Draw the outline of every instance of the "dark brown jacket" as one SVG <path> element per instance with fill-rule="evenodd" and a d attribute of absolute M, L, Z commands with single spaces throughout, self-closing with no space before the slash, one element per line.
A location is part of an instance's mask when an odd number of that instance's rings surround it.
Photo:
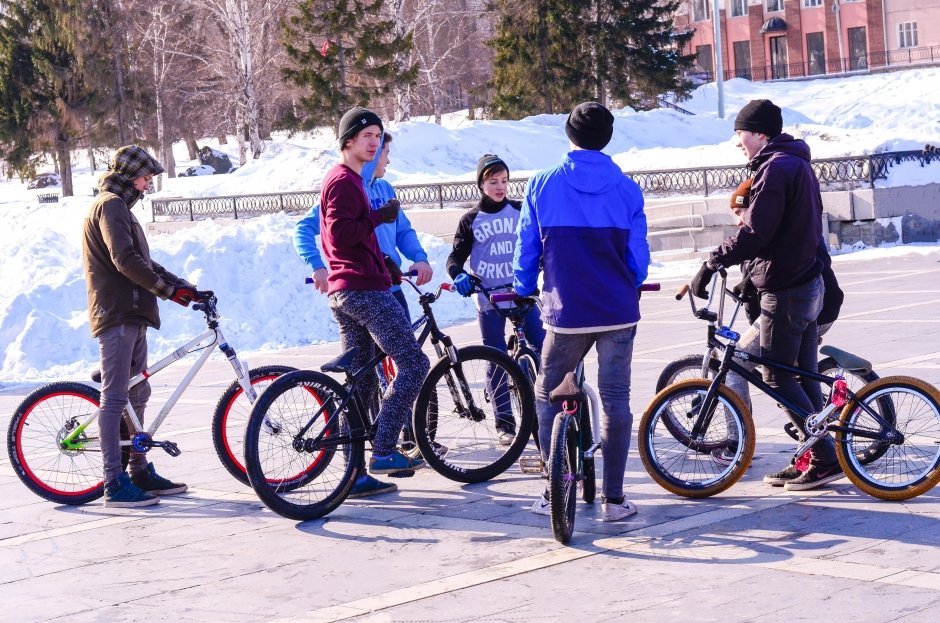
<path fill-rule="evenodd" d="M 84 222 L 83 261 L 87 287 L 91 334 L 95 338 L 106 329 L 124 323 L 138 323 L 157 328 L 161 325 L 156 298 L 168 299 L 172 294 L 175 286 L 184 282 L 150 258 L 150 252 L 143 229 L 123 199 L 111 192 L 104 191 L 99 193 Z"/>

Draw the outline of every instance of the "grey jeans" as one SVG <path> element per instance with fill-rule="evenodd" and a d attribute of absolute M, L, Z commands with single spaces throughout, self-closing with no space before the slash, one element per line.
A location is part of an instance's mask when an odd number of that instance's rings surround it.
<path fill-rule="evenodd" d="M 629 404 L 632 357 L 636 327 L 595 333 L 579 334 L 558 334 L 547 327 L 546 337 L 542 347 L 541 368 L 536 380 L 535 389 L 540 445 L 544 461 L 548 460 L 553 421 L 560 408 L 549 402 L 549 393 L 560 384 L 566 374 L 573 371 L 592 346 L 596 345 L 598 356 L 598 389 L 602 406 L 600 417 L 602 453 L 604 461 L 603 480 L 603 495 L 607 498 L 619 498 L 623 496 L 623 483 L 633 419 Z"/>
<path fill-rule="evenodd" d="M 145 369 L 147 360 L 147 326 L 138 324 L 123 324 L 108 329 L 98 335 L 102 381 L 99 426 L 101 449 L 104 466 L 104 478 L 106 483 L 115 478 L 122 472 L 120 441 L 120 423 L 122 417 L 126 417 L 125 407 L 129 400 L 142 426 L 145 407 L 151 395 L 151 385 L 145 380 L 129 391 L 128 384 L 130 379 Z M 129 468 L 132 474 L 137 474 L 147 467 L 146 453 L 131 452 Z"/>

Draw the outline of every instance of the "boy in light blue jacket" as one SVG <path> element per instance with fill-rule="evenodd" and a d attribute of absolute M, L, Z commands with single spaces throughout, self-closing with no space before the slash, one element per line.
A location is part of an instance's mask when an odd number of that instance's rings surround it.
<path fill-rule="evenodd" d="M 417 234 L 402 209 L 394 223 L 380 224 L 375 230 L 380 249 L 400 266 L 403 262 L 403 256 L 412 262 L 411 270 L 417 270 L 416 284 L 420 286 L 429 282 L 433 275 L 427 256 L 418 239 Z M 315 239 L 320 233 L 320 206 L 316 203 L 297 224 L 294 231 L 294 245 L 297 252 L 312 270 L 315 288 L 322 293 L 326 293 L 328 272 Z M 397 197 L 391 184 L 382 178 L 390 161 L 389 154 L 392 137 L 385 131 L 382 145 L 374 160 L 364 166 L 361 174 L 365 190 L 373 210 L 377 210 L 389 200 Z M 410 319 L 410 313 L 400 285 L 393 285 L 390 290 L 401 303 Z"/>
<path fill-rule="evenodd" d="M 636 514 L 636 507 L 624 498 L 623 481 L 632 425 L 629 398 L 633 344 L 639 316 L 639 288 L 646 278 L 650 257 L 643 197 L 637 184 L 626 176 L 602 150 L 612 138 L 614 118 L 606 108 L 594 101 L 578 105 L 569 116 L 565 127 L 571 149 L 559 165 L 535 174 L 528 182 L 521 211 L 513 269 L 515 293 L 524 296 L 536 293 L 538 274 L 544 272 L 542 319 L 547 332 L 542 349 L 542 365 L 535 386 L 541 452 L 546 462 L 551 440 L 552 422 L 558 409 L 549 403 L 549 395 L 595 344 L 597 349 L 599 392 L 602 404 L 601 439 L 604 466 L 601 520 L 614 521 Z M 533 513 L 550 515 L 547 491 L 532 506 Z"/>

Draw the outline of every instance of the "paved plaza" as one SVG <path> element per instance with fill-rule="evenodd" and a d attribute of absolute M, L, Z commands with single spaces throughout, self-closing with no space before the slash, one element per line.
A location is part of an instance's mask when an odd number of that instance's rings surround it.
<path fill-rule="evenodd" d="M 276 516 L 224 470 L 213 452 L 209 422 L 219 396 L 232 379 L 228 362 L 214 356 L 157 435 L 177 442 L 184 453 L 175 459 L 156 449 L 151 456 L 163 474 L 190 484 L 189 492 L 142 510 L 105 510 L 100 501 L 81 507 L 56 506 L 33 495 L 16 477 L 4 452 L 0 467 L 0 621 L 94 621 L 259 622 L 368 621 L 535 623 L 554 621 L 787 621 L 915 622 L 940 620 L 940 488 L 901 504 L 871 499 L 844 479 L 810 492 L 787 492 L 761 483 L 763 474 L 785 466 L 794 445 L 782 430 L 783 416 L 766 396 L 754 399 L 758 442 L 753 466 L 739 483 L 713 499 L 687 500 L 664 491 L 646 474 L 633 445 L 626 475 L 627 496 L 638 505 L 639 515 L 619 523 L 601 523 L 597 508 L 579 503 L 576 536 L 567 548 L 553 540 L 548 518 L 528 511 L 543 482 L 514 468 L 492 481 L 471 486 L 449 481 L 427 469 L 399 482 L 400 492 L 369 500 L 348 501 L 325 519 L 299 523 Z M 940 384 L 940 252 L 837 262 L 835 268 L 847 300 L 827 342 L 871 360 L 880 375 L 907 374 Z M 656 378 L 667 361 L 702 350 L 706 325 L 691 318 L 688 303 L 673 300 L 679 280 L 663 282 L 663 293 L 646 293 L 635 351 L 632 402 L 636 422 L 652 396 Z M 336 343 L 281 351 L 251 358 L 250 365 L 279 364 L 314 368 L 339 354 Z M 0 388 L 0 424 L 4 432 L 14 409 L 31 387 Z M 161 404 L 186 370 L 182 365 L 155 378 L 152 405 Z M 475 322 L 447 329 L 459 345 L 479 342 Z M 596 376 L 596 358 L 590 358 L 589 377 Z"/>

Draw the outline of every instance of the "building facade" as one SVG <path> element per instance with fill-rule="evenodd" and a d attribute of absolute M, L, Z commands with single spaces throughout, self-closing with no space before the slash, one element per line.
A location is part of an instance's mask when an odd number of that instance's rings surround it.
<path fill-rule="evenodd" d="M 741 77 L 753 80 L 765 80 L 834 74 L 918 63 L 940 63 L 940 0 L 719 0 L 720 43 L 724 78 Z M 715 66 L 714 0 L 687 0 L 679 10 L 675 24 L 695 30 L 687 51 L 697 55 L 698 70 L 708 79 L 713 78 Z"/>

